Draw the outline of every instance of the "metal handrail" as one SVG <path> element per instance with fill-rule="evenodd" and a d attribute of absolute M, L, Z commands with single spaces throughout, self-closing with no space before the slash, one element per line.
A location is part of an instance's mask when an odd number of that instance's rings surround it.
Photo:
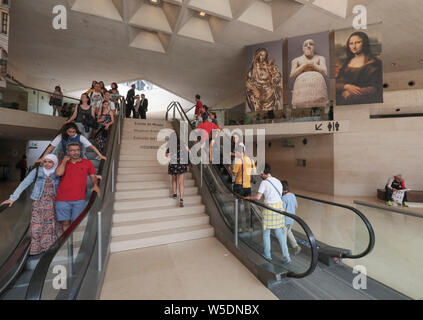
<path fill-rule="evenodd" d="M 351 206 L 333 202 L 314 198 L 307 196 L 296 194 L 296 197 L 327 204 L 334 206 L 341 207 L 349 210 L 353 212 L 362 220 L 366 227 L 369 234 L 369 243 L 366 249 L 362 252 L 358 254 L 353 255 L 343 251 L 340 255 L 340 258 L 358 259 L 365 256 L 373 250 L 375 243 L 375 235 L 374 230 L 370 222 L 367 218 L 362 212 L 355 208 Z"/>
<path fill-rule="evenodd" d="M 230 189 L 225 190 L 218 181 L 211 169 L 211 165 L 204 165 L 209 175 L 213 180 L 215 185 L 222 193 L 227 194 L 228 190 L 235 200 L 236 199 L 243 200 L 254 204 L 260 207 L 291 218 L 299 223 L 305 232 L 305 233 L 310 244 L 311 256 L 311 262 L 309 268 L 305 272 L 301 273 L 297 273 L 290 271 L 287 274 L 287 276 L 295 278 L 301 278 L 306 276 L 310 274 L 314 271 L 317 266 L 318 262 L 318 250 L 315 238 L 311 230 L 308 226 L 304 221 L 304 220 L 296 216 L 283 211 L 272 208 L 261 203 L 253 200 L 246 200 L 240 195 L 236 193 Z M 172 107 L 176 108 L 181 115 L 183 114 L 186 119 L 189 119 L 183 109 L 178 102 L 172 103 Z M 191 129 L 194 129 L 191 123 L 188 120 Z M 167 112 L 168 112 L 172 109 L 170 107 Z M 169 115 L 166 115 L 167 120 Z"/>
<path fill-rule="evenodd" d="M 35 269 L 32 277 L 30 281 L 26 295 L 26 300 L 40 300 L 49 268 L 50 264 L 57 253 L 68 240 L 83 219 L 87 217 L 96 199 L 100 197 L 94 192 L 92 192 L 88 203 L 83 212 L 78 217 L 56 242 L 53 246 L 48 249 L 41 258 Z M 121 127 L 113 126 L 113 131 L 108 141 L 107 149 L 112 148 L 110 153 L 114 153 L 114 145 L 110 145 L 110 142 L 114 141 L 114 138 L 120 128 Z M 118 122 L 122 122 L 124 117 L 124 100 L 121 98 L 121 105 Z M 81 270 L 85 273 L 90 261 L 92 254 L 88 254 L 89 259 L 85 259 L 83 263 L 84 264 Z M 70 297 L 71 299 L 75 298 L 81 284 L 79 282 L 75 289 L 70 292 Z M 105 165 L 105 161 L 101 160 L 97 175 L 101 174 Z M 96 241 L 90 241 L 89 251 L 93 252 Z M 83 274 L 80 274 L 78 280 L 82 282 Z M 88 224 L 86 228 L 89 228 Z M 104 191 L 102 193 L 104 196 Z"/>

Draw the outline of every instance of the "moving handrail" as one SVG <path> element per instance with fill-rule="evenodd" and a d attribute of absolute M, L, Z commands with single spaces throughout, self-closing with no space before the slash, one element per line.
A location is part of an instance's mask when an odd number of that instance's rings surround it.
<path fill-rule="evenodd" d="M 319 199 L 307 196 L 296 194 L 296 197 L 302 198 L 308 200 L 326 204 L 347 209 L 351 211 L 361 219 L 366 227 L 369 235 L 369 242 L 366 248 L 363 252 L 356 254 L 351 254 L 347 252 L 340 252 L 339 258 L 358 259 L 363 257 L 370 253 L 373 249 L 375 245 L 375 235 L 374 230 L 370 222 L 367 218 L 362 212 L 355 208 L 351 206 L 343 204 L 333 202 Z"/>
<path fill-rule="evenodd" d="M 288 277 L 299 278 L 305 277 L 313 272 L 317 266 L 318 262 L 318 250 L 315 238 L 311 230 L 305 222 L 299 217 L 280 210 L 275 209 L 265 205 L 259 202 L 251 200 L 246 200 L 241 196 L 230 189 L 225 190 L 221 185 L 214 174 L 212 170 L 210 165 L 204 165 L 207 172 L 214 182 L 214 186 L 220 189 L 221 193 L 227 193 L 231 194 L 234 199 L 240 199 L 254 204 L 260 207 L 291 218 L 298 222 L 305 232 L 307 238 L 310 245 L 311 259 L 309 267 L 306 271 L 301 273 L 297 273 L 290 271 L 287 274 Z M 187 119 L 191 129 L 194 130 L 194 129 L 187 116 L 183 109 L 178 102 L 174 102 L 168 109 L 168 113 L 173 107 L 177 110 L 183 119 Z M 168 115 L 166 113 L 166 119 L 168 119 Z"/>
<path fill-rule="evenodd" d="M 53 246 L 48 249 L 41 258 L 35 269 L 32 277 L 30 281 L 26 295 L 26 300 L 41 300 L 42 294 L 46 278 L 51 264 L 58 251 L 70 238 L 73 233 L 83 220 L 89 216 L 90 211 L 93 206 L 96 199 L 99 198 L 102 200 L 104 195 L 104 190 L 100 187 L 101 193 L 99 197 L 95 191 L 91 193 L 88 203 L 83 211 L 78 217 L 56 242 Z M 96 235 L 93 231 L 86 240 L 84 237 L 80 252 L 82 248 L 86 249 L 84 258 L 81 267 L 82 272 L 77 275 L 76 282 L 69 291 L 68 295 L 63 295 L 59 297 L 62 299 L 75 299 L 81 286 L 81 283 L 89 264 L 96 244 Z M 118 121 L 116 121 L 108 138 L 106 152 L 108 160 L 116 147 L 113 143 L 117 134 L 120 134 L 119 130 L 121 130 L 124 115 L 125 103 L 123 98 L 121 98 L 121 106 Z M 95 230 L 95 220 L 88 220 L 87 227 L 88 230 Z M 102 175 L 106 162 L 101 160 L 97 175 Z M 110 169 L 110 161 L 106 169 Z M 100 181 L 99 186 L 105 185 Z"/>

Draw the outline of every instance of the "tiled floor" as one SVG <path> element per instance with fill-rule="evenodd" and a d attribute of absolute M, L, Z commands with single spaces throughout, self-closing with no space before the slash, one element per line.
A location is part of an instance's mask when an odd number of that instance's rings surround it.
<path fill-rule="evenodd" d="M 194 300 L 215 299 L 228 300 L 239 299 L 244 300 L 253 299 L 264 300 L 277 299 L 272 293 L 215 238 L 206 238 L 204 239 L 196 240 L 111 254 L 101 295 L 101 299 L 116 299 L 171 300 Z"/>

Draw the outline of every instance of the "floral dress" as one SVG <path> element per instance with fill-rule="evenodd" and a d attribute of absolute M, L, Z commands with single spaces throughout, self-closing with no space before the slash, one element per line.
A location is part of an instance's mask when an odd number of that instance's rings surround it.
<path fill-rule="evenodd" d="M 108 132 L 105 130 L 105 126 L 106 124 L 111 122 L 111 117 L 109 113 L 105 115 L 104 114 L 104 119 L 100 126 L 100 128 L 97 133 L 95 137 L 95 142 L 100 153 L 103 153 L 106 142 Z"/>
<path fill-rule="evenodd" d="M 30 227 L 31 231 L 31 236 L 30 255 L 36 255 L 44 252 L 52 246 L 63 233 L 62 226 L 56 219 L 55 210 L 55 194 L 53 182 L 51 176 L 45 178 L 46 179 L 43 191 L 40 200 L 33 202 L 32 209 L 32 214 Z"/>
<path fill-rule="evenodd" d="M 180 147 L 178 146 L 176 155 L 171 153 L 170 156 L 171 160 L 168 167 L 168 174 L 174 176 L 186 173 L 188 165 L 186 164 L 180 164 L 181 160 L 180 151 Z M 167 151 L 169 152 L 169 148 Z"/>

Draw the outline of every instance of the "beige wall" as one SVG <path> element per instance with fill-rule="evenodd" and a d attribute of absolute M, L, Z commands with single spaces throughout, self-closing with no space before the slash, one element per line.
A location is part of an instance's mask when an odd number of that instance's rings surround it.
<path fill-rule="evenodd" d="M 26 153 L 26 147 L 27 143 L 24 141 L 20 141 L 0 140 L 0 150 L 3 150 L 0 153 L 0 165 L 8 165 L 10 169 L 10 181 L 20 181 L 20 169 L 15 168 L 17 162 L 21 159 L 22 155 Z"/>
<path fill-rule="evenodd" d="M 270 164 L 272 169 L 273 175 L 278 178 L 287 180 L 292 189 L 297 189 L 328 194 L 333 194 L 334 190 L 334 173 L 333 150 L 333 135 L 327 134 L 323 135 L 318 135 L 290 138 L 286 138 L 293 142 L 294 148 L 289 148 L 283 147 L 283 139 L 266 140 L 266 162 Z M 306 159 L 306 167 L 297 167 L 297 159 Z M 307 145 L 302 144 L 305 137 L 307 140 Z M 268 146 L 270 141 L 271 147 Z"/>
<path fill-rule="evenodd" d="M 335 194 L 349 196 L 376 196 L 376 188 L 383 188 L 389 176 L 399 173 L 403 174 L 407 187 L 414 189 L 423 190 L 423 173 L 421 162 L 423 155 L 423 143 L 421 138 L 423 134 L 423 117 L 384 119 L 369 119 L 369 113 L 379 106 L 364 105 L 364 106 L 335 107 L 335 120 L 350 119 L 349 133 L 334 134 L 334 170 Z M 410 101 L 412 105 L 416 101 Z M 405 105 L 406 101 L 401 101 Z"/>

